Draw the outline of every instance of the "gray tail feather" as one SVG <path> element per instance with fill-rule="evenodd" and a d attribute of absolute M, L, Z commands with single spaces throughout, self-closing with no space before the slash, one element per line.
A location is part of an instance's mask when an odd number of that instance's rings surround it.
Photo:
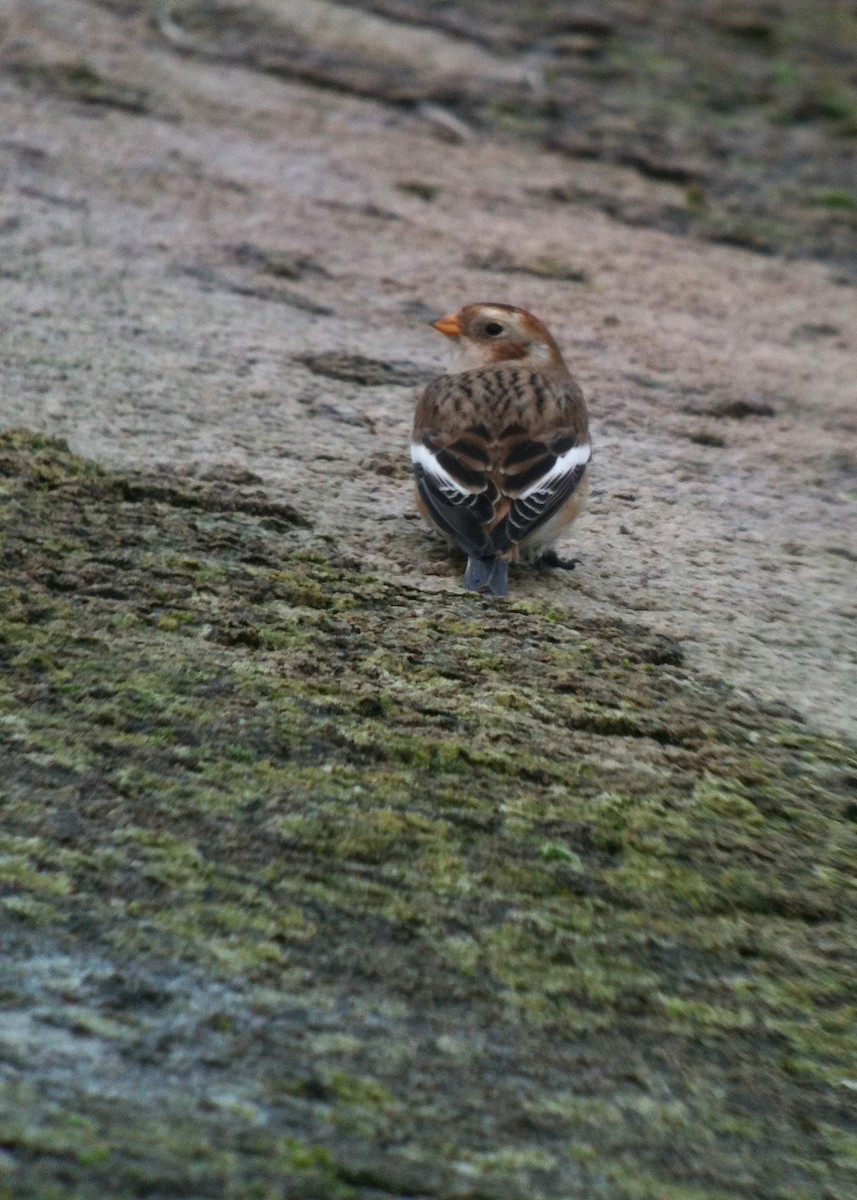
<path fill-rule="evenodd" d="M 494 558 L 481 558 L 469 557 L 464 579 L 464 586 L 467 590 L 499 596 L 505 596 L 507 592 L 507 581 L 508 565 L 506 561 Z"/>

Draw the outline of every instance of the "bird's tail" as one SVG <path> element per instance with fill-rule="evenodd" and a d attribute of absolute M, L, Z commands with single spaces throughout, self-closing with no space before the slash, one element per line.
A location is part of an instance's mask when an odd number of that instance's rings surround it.
<path fill-rule="evenodd" d="M 507 592 L 507 579 L 508 565 L 506 561 L 492 557 L 488 558 L 469 557 L 464 579 L 464 586 L 466 590 L 498 596 L 505 596 Z"/>

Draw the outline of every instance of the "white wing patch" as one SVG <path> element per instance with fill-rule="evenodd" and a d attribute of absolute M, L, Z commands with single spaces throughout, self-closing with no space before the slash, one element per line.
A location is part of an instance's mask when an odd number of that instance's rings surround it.
<path fill-rule="evenodd" d="M 461 497 L 470 497 L 473 493 L 464 488 L 441 466 L 433 452 L 421 442 L 413 442 L 410 448 L 410 456 L 413 464 L 421 466 L 439 488 L 449 495 Z"/>
<path fill-rule="evenodd" d="M 571 473 L 574 469 L 588 463 L 591 457 L 591 447 L 589 443 L 573 446 L 563 454 L 558 457 L 556 463 L 543 475 L 519 495 L 519 500 L 524 500 L 531 496 L 544 490 L 550 490 L 552 484 Z"/>

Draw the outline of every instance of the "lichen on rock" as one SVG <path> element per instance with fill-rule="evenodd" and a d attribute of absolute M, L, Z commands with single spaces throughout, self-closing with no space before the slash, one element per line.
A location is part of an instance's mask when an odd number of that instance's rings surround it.
<path fill-rule="evenodd" d="M 653 632 L 528 601 L 501 605 L 461 592 L 425 593 L 383 581 L 337 550 L 299 513 L 265 511 L 249 483 L 152 478 L 108 472 L 76 457 L 56 440 L 22 431 L 0 435 L 2 837 L 0 843 L 2 958 L 0 1169 L 15 1197 L 179 1195 L 250 1197 L 681 1197 L 845 1195 L 853 1180 L 857 868 L 853 752 L 682 666 L 680 651 Z"/>

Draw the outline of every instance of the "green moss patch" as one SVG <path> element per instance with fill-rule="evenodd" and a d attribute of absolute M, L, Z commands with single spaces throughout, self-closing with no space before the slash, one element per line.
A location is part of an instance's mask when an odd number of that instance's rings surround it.
<path fill-rule="evenodd" d="M 718 683 L 696 677 L 657 634 L 532 602 L 499 604 L 461 593 L 426 594 L 377 579 L 284 508 L 277 515 L 238 485 L 152 480 L 103 472 L 52 440 L 21 432 L 0 436 L 0 800 L 0 914 L 6 950 L 0 968 L 0 1195 L 7 1177 L 14 1196 L 376 1197 L 380 1195 L 455 1197 L 845 1197 L 854 1183 L 853 1111 L 857 1072 L 857 824 L 854 819 L 854 752 L 777 717 Z"/>

